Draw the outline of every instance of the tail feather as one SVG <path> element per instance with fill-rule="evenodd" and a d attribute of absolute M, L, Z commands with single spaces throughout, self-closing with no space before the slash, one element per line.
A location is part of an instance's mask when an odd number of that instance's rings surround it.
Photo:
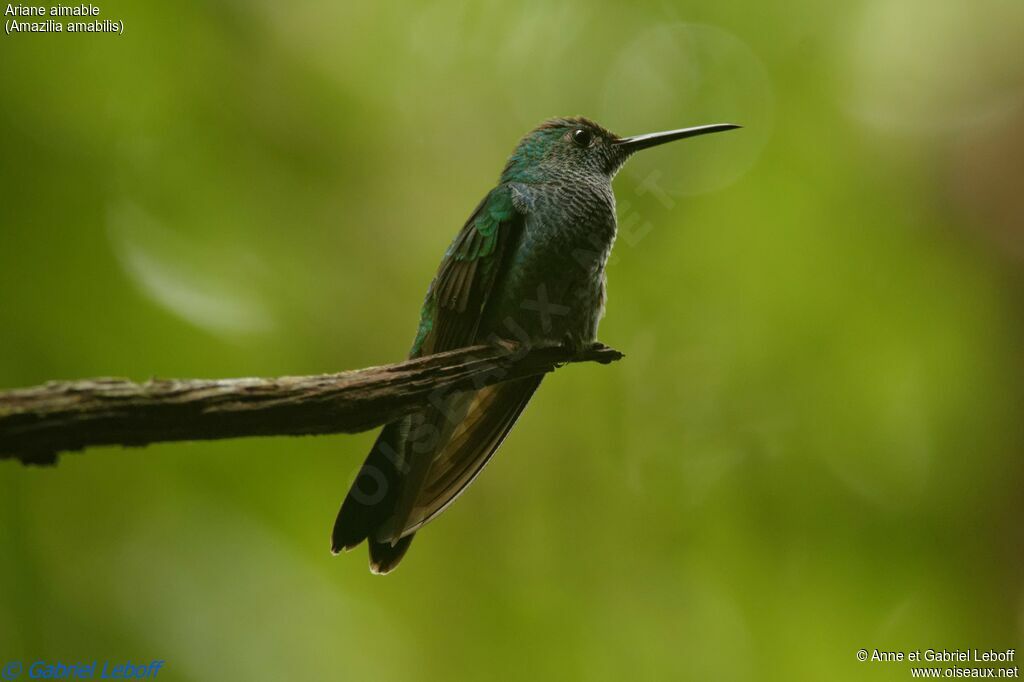
<path fill-rule="evenodd" d="M 410 534 L 403 537 L 393 546 L 388 542 L 379 542 L 372 539 L 369 540 L 370 570 L 375 574 L 383 575 L 392 571 L 403 558 L 415 534 Z"/>
<path fill-rule="evenodd" d="M 401 436 L 402 422 L 395 422 L 385 426 L 352 485 L 337 515 L 332 534 L 332 552 L 336 554 L 344 550 L 350 550 L 371 536 L 377 528 L 393 511 L 401 480 L 397 465 Z"/>
<path fill-rule="evenodd" d="M 341 507 L 333 529 L 332 548 L 335 553 L 353 548 L 368 539 L 371 571 L 383 575 L 394 569 L 406 553 L 416 531 L 442 511 L 469 486 L 491 458 L 515 423 L 541 381 L 541 376 L 509 381 L 464 395 L 450 396 L 445 406 L 430 406 L 423 411 L 384 427 Z M 421 430 L 433 439 L 417 441 L 415 434 Z M 414 424 L 427 425 L 425 429 L 414 428 Z"/>

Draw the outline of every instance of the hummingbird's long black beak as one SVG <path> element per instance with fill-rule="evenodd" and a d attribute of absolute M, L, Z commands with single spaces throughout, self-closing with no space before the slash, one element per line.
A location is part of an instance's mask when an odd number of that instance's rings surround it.
<path fill-rule="evenodd" d="M 623 149 L 628 155 L 640 150 L 656 146 L 673 141 L 711 133 L 726 131 L 741 128 L 741 126 L 727 123 L 721 123 L 687 128 L 620 138 L 611 144 Z"/>

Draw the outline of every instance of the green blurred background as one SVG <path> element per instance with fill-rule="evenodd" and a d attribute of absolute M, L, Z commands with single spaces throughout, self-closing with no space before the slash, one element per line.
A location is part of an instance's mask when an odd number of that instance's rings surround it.
<path fill-rule="evenodd" d="M 177 444 L 65 456 L 55 470 L 0 463 L 0 658 L 167 660 L 161 679 L 875 679 L 909 679 L 907 663 L 857 663 L 856 649 L 1024 648 L 1024 324 L 1024 4 L 1017 0 L 860 0 L 848 3 L 552 2 L 347 3 L 187 1 L 174 3 L 102 2 L 100 17 L 125 21 L 125 35 L 0 35 L 0 388 L 88 376 L 216 377 L 315 373 L 391 362 L 407 353 L 423 293 L 450 238 L 495 179 L 519 136 L 548 116 L 584 114 L 623 135 L 728 120 L 746 129 L 645 152 L 615 180 L 622 228 L 609 274 L 609 305 L 600 338 L 628 355 L 621 364 L 567 367 L 549 378 L 487 472 L 451 510 L 422 533 L 400 570 L 385 579 L 369 575 L 364 552 L 331 558 L 327 540 L 335 511 L 375 435 Z"/>

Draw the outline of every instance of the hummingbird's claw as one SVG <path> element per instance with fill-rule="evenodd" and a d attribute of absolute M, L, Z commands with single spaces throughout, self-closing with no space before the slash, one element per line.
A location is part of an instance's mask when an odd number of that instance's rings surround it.
<path fill-rule="evenodd" d="M 568 363 L 569 361 L 577 359 L 589 348 L 589 344 L 584 344 L 578 339 L 567 333 L 562 338 L 561 345 L 572 354 L 571 355 L 570 359 L 558 365 L 561 366 Z"/>

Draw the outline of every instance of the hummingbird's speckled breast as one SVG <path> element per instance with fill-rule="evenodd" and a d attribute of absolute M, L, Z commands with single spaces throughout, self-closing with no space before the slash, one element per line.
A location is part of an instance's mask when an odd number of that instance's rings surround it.
<path fill-rule="evenodd" d="M 531 342 L 569 343 L 579 348 L 596 341 L 598 323 L 603 315 L 605 302 L 605 266 L 616 235 L 615 199 L 608 178 L 574 178 L 572 183 L 511 184 L 514 203 L 525 216 L 524 228 L 513 248 L 510 265 L 496 286 L 479 329 L 479 340 L 484 340 L 493 334 L 522 341 L 525 334 Z"/>

